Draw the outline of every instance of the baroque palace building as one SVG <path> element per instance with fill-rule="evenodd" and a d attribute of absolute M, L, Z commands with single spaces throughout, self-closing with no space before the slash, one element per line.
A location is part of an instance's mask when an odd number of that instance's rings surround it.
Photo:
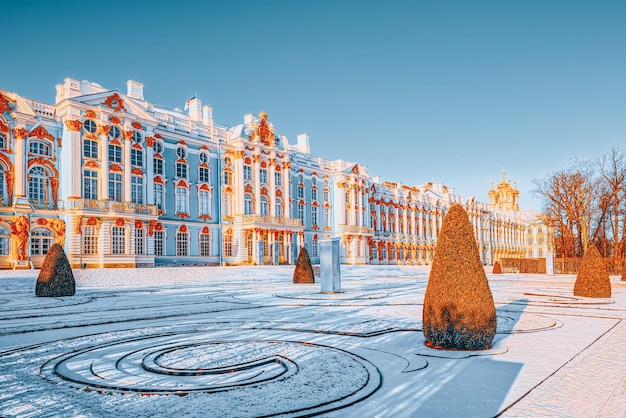
<path fill-rule="evenodd" d="M 170 264 L 232 265 L 243 264 L 294 264 L 300 247 L 306 247 L 313 263 L 319 263 L 318 244 L 321 239 L 340 238 L 343 264 L 431 264 L 442 220 L 451 203 L 463 204 L 472 223 L 483 263 L 491 264 L 501 258 L 540 257 L 547 251 L 548 232 L 537 215 L 518 210 L 519 192 L 502 175 L 502 182 L 489 192 L 489 204 L 456 195 L 454 190 L 436 182 L 410 186 L 383 181 L 370 175 L 364 165 L 338 160 L 332 161 L 311 155 L 308 134 L 299 135 L 293 144 L 278 134 L 265 113 L 245 116 L 242 124 L 230 128 L 213 121 L 212 108 L 194 97 L 187 102 L 184 110 L 163 108 L 144 99 L 142 82 L 128 81 L 126 92 L 106 89 L 95 83 L 67 78 L 58 86 L 55 104 L 46 104 L 0 89 L 0 268 L 39 267 L 53 242 L 61 243 L 73 267 L 131 267 Z"/>

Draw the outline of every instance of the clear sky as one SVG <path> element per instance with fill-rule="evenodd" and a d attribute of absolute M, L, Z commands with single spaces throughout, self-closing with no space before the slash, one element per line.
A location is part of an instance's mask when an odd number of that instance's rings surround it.
<path fill-rule="evenodd" d="M 486 201 L 491 181 L 500 182 L 502 168 L 520 190 L 521 209 L 540 209 L 540 202 L 530 194 L 534 180 L 565 167 L 569 156 L 596 157 L 626 142 L 626 1 L 621 0 L 369 1 L 286 0 L 244 1 L 181 0 L 177 1 L 60 1 L 0 0 L 0 26 L 3 36 L 0 51 L 0 87 L 37 100 L 54 102 L 55 86 L 68 77 L 96 82 L 103 86 L 125 92 L 127 79 L 143 82 L 145 99 L 169 107 L 183 107 L 186 100 L 194 95 L 213 107 L 215 121 L 231 126 L 241 123 L 244 115 L 265 110 L 278 132 L 294 144 L 299 133 L 310 133 L 312 155 L 358 162 L 383 180 L 415 185 L 428 181 L 442 182 L 460 194 Z"/>

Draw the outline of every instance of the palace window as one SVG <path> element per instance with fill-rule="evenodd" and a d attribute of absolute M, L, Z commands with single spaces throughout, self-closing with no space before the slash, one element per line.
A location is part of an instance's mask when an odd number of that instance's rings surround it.
<path fill-rule="evenodd" d="M 259 176 L 261 184 L 262 183 L 267 183 L 267 169 L 265 169 L 261 168 L 259 172 Z"/>
<path fill-rule="evenodd" d="M 329 208 L 324 208 L 324 226 L 330 226 L 330 212 Z"/>
<path fill-rule="evenodd" d="M 318 199 L 318 190 L 314 188 L 315 189 L 311 189 L 311 200 L 313 201 L 317 201 Z"/>
<path fill-rule="evenodd" d="M 154 186 L 154 203 L 152 204 L 156 205 L 159 210 L 164 210 L 164 185 L 159 183 L 155 183 Z"/>
<path fill-rule="evenodd" d="M 164 161 L 162 158 L 158 157 L 154 157 L 153 162 L 153 170 L 155 175 L 164 175 Z"/>
<path fill-rule="evenodd" d="M 135 242 L 135 254 L 140 255 L 141 255 L 145 254 L 144 235 L 144 229 L 142 228 L 138 228 L 134 230 Z"/>
<path fill-rule="evenodd" d="M 261 216 L 268 216 L 269 214 L 269 206 L 268 201 L 266 196 L 261 196 L 260 203 Z"/>
<path fill-rule="evenodd" d="M 198 176 L 198 181 L 201 183 L 210 183 L 210 169 L 207 167 L 199 167 Z"/>
<path fill-rule="evenodd" d="M 109 144 L 108 147 L 108 161 L 112 163 L 121 163 L 122 161 L 122 147 L 118 145 L 114 144 Z"/>
<path fill-rule="evenodd" d="M 249 215 L 253 213 L 253 203 L 252 196 L 249 194 L 245 194 L 244 199 L 244 213 L 245 215 Z"/>
<path fill-rule="evenodd" d="M 224 181 L 224 185 L 232 185 L 232 172 L 229 170 L 223 172 Z"/>
<path fill-rule="evenodd" d="M 125 232 L 126 231 L 125 227 L 113 226 L 111 230 L 111 254 L 125 254 L 126 250 L 126 246 L 125 245 L 126 241 Z"/>
<path fill-rule="evenodd" d="M 297 216 L 300 221 L 304 224 L 305 205 L 303 204 L 298 204 L 297 209 Z"/>
<path fill-rule="evenodd" d="M 199 162 L 203 164 L 208 164 L 209 158 L 207 153 L 205 152 L 200 152 L 198 155 Z"/>
<path fill-rule="evenodd" d="M 323 198 L 324 202 L 329 202 L 330 199 L 329 198 L 330 193 L 329 190 L 324 190 L 323 193 Z"/>
<path fill-rule="evenodd" d="M 232 206 L 232 202 L 233 198 L 231 193 L 225 193 L 223 196 L 223 216 L 228 217 L 232 216 L 233 210 Z"/>
<path fill-rule="evenodd" d="M 313 237 L 311 249 L 312 249 L 312 257 L 318 257 L 319 253 L 319 246 L 318 239 L 317 235 Z"/>
<path fill-rule="evenodd" d="M 118 173 L 111 172 L 109 173 L 108 192 L 109 196 L 108 197 L 111 201 L 120 202 L 122 201 L 122 175 Z"/>
<path fill-rule="evenodd" d="M 276 199 L 275 208 L 275 215 L 278 217 L 282 217 L 283 215 L 283 204 L 281 199 Z"/>
<path fill-rule="evenodd" d="M 188 166 L 186 162 L 178 161 L 176 163 L 176 178 L 187 178 L 188 176 Z"/>
<path fill-rule="evenodd" d="M 30 243 L 31 247 L 31 255 L 36 256 L 41 256 L 46 255 L 49 249 L 52 244 L 52 235 L 51 231 L 45 228 L 34 228 L 31 233 L 31 239 Z"/>
<path fill-rule="evenodd" d="M 115 139 L 120 138 L 121 132 L 118 126 L 111 126 L 109 130 L 108 136 L 113 139 Z"/>
<path fill-rule="evenodd" d="M 82 229 L 82 254 L 98 254 L 98 228 L 95 226 L 84 226 Z"/>
<path fill-rule="evenodd" d="M 6 133 L 0 132 L 0 149 L 6 149 L 8 144 Z"/>
<path fill-rule="evenodd" d="M 51 150 L 51 148 L 49 144 L 41 141 L 31 140 L 29 143 L 29 153 L 37 155 L 46 156 L 50 156 L 52 155 Z"/>
<path fill-rule="evenodd" d="M 35 203 L 44 204 L 44 205 L 48 203 L 49 193 L 49 178 L 43 167 L 35 166 L 29 171 L 28 180 L 29 201 Z"/>
<path fill-rule="evenodd" d="M 176 150 L 176 154 L 179 159 L 186 159 L 187 155 L 187 152 L 185 148 L 183 147 L 178 147 Z"/>
<path fill-rule="evenodd" d="M 318 226 L 318 207 L 316 206 L 311 206 L 311 226 Z"/>
<path fill-rule="evenodd" d="M 282 177 L 281 172 L 275 172 L 275 185 L 277 186 L 281 186 L 282 184 Z"/>
<path fill-rule="evenodd" d="M 224 247 L 224 256 L 228 257 L 232 257 L 233 253 L 232 243 L 233 239 L 233 235 L 228 233 L 224 235 L 224 243 L 223 241 Z"/>
<path fill-rule="evenodd" d="M 176 187 L 175 192 L 175 213 L 189 213 L 189 190 L 185 187 Z"/>
<path fill-rule="evenodd" d="M 142 167 L 143 165 L 143 150 L 134 148 L 131 148 L 131 165 L 134 166 Z"/>
<path fill-rule="evenodd" d="M 98 200 L 98 172 L 93 170 L 83 169 L 83 198 L 89 200 Z"/>
<path fill-rule="evenodd" d="M 97 159 L 98 157 L 98 142 L 94 140 L 88 139 L 84 139 L 83 142 L 83 157 L 86 158 L 90 158 Z"/>
<path fill-rule="evenodd" d="M 199 248 L 200 256 L 210 256 L 211 254 L 211 237 L 209 233 L 201 233 L 199 237 Z"/>
<path fill-rule="evenodd" d="M 251 166 L 246 164 L 246 165 L 243 166 L 243 174 L 244 180 L 251 180 L 252 178 L 252 173 Z"/>
<path fill-rule="evenodd" d="M 154 231 L 154 252 L 156 256 L 161 256 L 165 255 L 164 246 L 164 231 Z"/>
<path fill-rule="evenodd" d="M 83 126 L 86 132 L 93 133 L 96 131 L 97 127 L 96 123 L 92 120 L 89 119 L 84 121 Z"/>
<path fill-rule="evenodd" d="M 198 215 L 204 215 L 211 216 L 211 193 L 207 190 L 200 190 L 198 193 Z"/>
<path fill-rule="evenodd" d="M 133 203 L 138 204 L 143 204 L 144 200 L 143 194 L 144 196 L 143 177 L 141 176 L 137 176 L 133 175 L 131 178 L 131 199 Z"/>
<path fill-rule="evenodd" d="M 9 233 L 7 229 L 3 227 L 0 227 L 0 255 L 9 255 L 10 249 Z"/>
<path fill-rule="evenodd" d="M 176 232 L 176 256 L 189 256 L 189 234 L 185 232 Z"/>
<path fill-rule="evenodd" d="M 142 137 L 141 133 L 137 131 L 133 131 L 132 136 L 132 142 L 135 143 L 139 143 L 142 141 Z"/>
<path fill-rule="evenodd" d="M 157 141 L 156 140 L 153 144 L 153 152 L 156 154 L 162 154 L 163 152 L 163 145 L 161 142 Z"/>
<path fill-rule="evenodd" d="M 299 199 L 303 199 L 304 197 L 304 186 L 302 185 L 298 185 L 297 188 L 297 198 Z"/>

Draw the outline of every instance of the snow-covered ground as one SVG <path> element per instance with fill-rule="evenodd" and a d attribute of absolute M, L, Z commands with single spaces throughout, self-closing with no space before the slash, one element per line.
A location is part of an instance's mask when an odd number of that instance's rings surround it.
<path fill-rule="evenodd" d="M 428 277 L 428 267 L 400 266 L 342 266 L 342 293 L 320 294 L 320 284 L 292 284 L 293 266 L 273 267 L 224 267 L 76 270 L 77 292 L 74 297 L 40 298 L 33 295 L 38 271 L 0 271 L 0 416 L 44 417 L 159 416 L 236 417 L 279 416 L 376 417 L 488 417 L 500 415 L 507 417 L 626 417 L 626 282 L 612 276 L 613 295 L 609 300 L 573 297 L 574 275 L 488 275 L 498 311 L 498 332 L 492 350 L 476 352 L 439 351 L 425 347 L 421 326 L 422 303 Z"/>

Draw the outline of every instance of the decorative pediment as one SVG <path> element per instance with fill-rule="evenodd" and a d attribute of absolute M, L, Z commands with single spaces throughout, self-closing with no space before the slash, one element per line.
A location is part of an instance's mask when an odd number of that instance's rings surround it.
<path fill-rule="evenodd" d="M 43 139 L 47 139 L 53 142 L 55 138 L 42 126 L 38 126 L 38 127 L 31 131 L 28 136 L 30 137 L 34 137 Z"/>
<path fill-rule="evenodd" d="M 13 106 L 11 101 L 1 93 L 0 94 L 0 114 L 1 114 L 7 111 L 11 112 L 13 110 Z"/>

